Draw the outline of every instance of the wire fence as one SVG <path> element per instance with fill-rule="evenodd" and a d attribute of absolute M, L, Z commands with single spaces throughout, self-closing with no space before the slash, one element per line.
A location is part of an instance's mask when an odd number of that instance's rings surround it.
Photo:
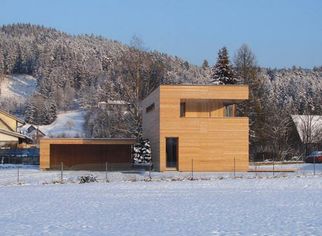
<path fill-rule="evenodd" d="M 38 165 L 26 165 L 0 164 L 0 186 L 13 185 L 24 185 L 28 184 L 35 185 L 58 184 L 83 183 L 95 182 L 100 183 L 122 182 L 124 181 L 129 182 L 144 181 L 148 182 L 153 181 L 191 181 L 232 179 L 249 178 L 267 178 L 292 177 L 300 177 L 311 176 L 322 177 L 322 164 L 318 163 L 304 163 L 300 162 L 286 163 L 258 163 L 254 162 L 249 165 L 248 171 L 239 171 L 236 159 L 231 163 L 232 169 L 228 172 L 201 172 L 197 170 L 200 161 L 192 160 L 190 170 L 182 172 L 175 171 L 157 172 L 152 170 L 152 165 L 139 166 L 135 166 L 127 164 L 116 163 L 101 163 L 99 169 L 93 169 L 94 166 L 88 163 L 87 167 L 91 167 L 86 170 L 86 168 L 81 170 L 79 165 L 78 167 L 66 165 L 62 162 L 52 170 L 41 171 Z M 204 161 L 202 165 L 206 165 Z"/>

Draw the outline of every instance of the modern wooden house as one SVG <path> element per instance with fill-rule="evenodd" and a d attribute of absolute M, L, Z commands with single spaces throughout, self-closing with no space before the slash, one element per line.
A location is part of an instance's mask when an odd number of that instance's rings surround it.
<path fill-rule="evenodd" d="M 91 139 L 69 138 L 42 138 L 40 141 L 40 169 L 57 169 L 61 168 L 61 163 L 63 163 L 64 169 L 83 170 L 105 170 L 105 164 L 108 163 L 108 168 L 114 167 L 118 169 L 124 169 L 129 168 L 132 162 L 131 159 L 131 146 L 137 141 L 134 139 Z"/>
<path fill-rule="evenodd" d="M 0 146 L 16 147 L 23 144 L 24 143 L 30 142 L 30 139 L 26 136 L 18 132 L 17 131 L 18 127 L 22 126 L 25 122 L 22 120 L 5 111 L 1 109 L 0 110 Z"/>
<path fill-rule="evenodd" d="M 161 85 L 142 101 L 143 113 L 143 136 L 151 140 L 152 156 L 154 168 L 159 171 L 175 170 L 182 171 L 229 171 L 247 171 L 249 162 L 249 122 L 247 117 L 236 117 L 236 104 L 248 99 L 248 87 L 236 85 L 213 86 L 185 85 Z"/>

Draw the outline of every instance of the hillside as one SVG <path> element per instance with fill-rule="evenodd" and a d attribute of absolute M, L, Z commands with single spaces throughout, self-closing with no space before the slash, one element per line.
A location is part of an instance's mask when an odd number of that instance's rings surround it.
<path fill-rule="evenodd" d="M 0 100 L 0 107 L 25 117 L 26 122 L 53 127 L 56 118 L 61 116 L 62 112 L 84 109 L 89 111 L 84 116 L 84 132 L 87 137 L 134 137 L 138 135 L 138 127 L 141 121 L 139 101 L 161 84 L 210 84 L 210 68 L 193 65 L 175 56 L 171 56 L 160 52 L 143 50 L 139 45 L 128 46 L 116 41 L 93 35 L 70 35 L 51 28 L 27 24 L 15 24 L 0 27 L 0 75 L 5 75 L 1 85 L 2 94 Z M 240 105 L 239 116 L 250 116 L 251 144 L 251 152 L 262 152 L 279 148 L 283 156 L 294 154 L 299 148 L 292 141 L 292 128 L 288 121 L 290 115 L 301 114 L 322 115 L 322 67 L 306 69 L 296 67 L 279 69 L 263 68 L 255 67 L 256 72 L 253 81 L 248 81 L 250 88 L 250 100 Z M 126 116 L 119 113 L 116 108 L 111 114 L 97 107 L 100 102 L 106 102 L 113 100 L 122 101 L 132 105 L 132 112 Z M 279 147 L 273 147 L 271 143 L 280 144 Z M 74 134 L 79 137 L 83 134 Z M 234 56 L 234 51 L 229 53 Z"/>
<path fill-rule="evenodd" d="M 25 105 L 26 100 L 36 91 L 37 79 L 32 76 L 28 75 L 20 74 L 12 75 L 0 76 L 0 102 L 1 108 L 11 112 L 20 113 L 20 116 L 23 117 L 23 112 Z"/>
<path fill-rule="evenodd" d="M 1 98 L 8 98 L 12 99 L 14 98 L 22 102 L 25 101 L 28 96 L 32 95 L 32 93 L 36 90 L 37 80 L 37 79 L 31 76 L 27 75 L 15 75 L 11 76 L 7 76 L 3 77 L 0 83 Z"/>
<path fill-rule="evenodd" d="M 32 110 L 31 106 L 39 108 L 39 104 L 35 104 L 40 95 L 46 100 L 57 110 L 64 110 L 75 109 L 75 100 L 83 107 L 94 107 L 99 101 L 116 100 L 126 100 L 131 103 L 134 98 L 124 98 L 122 91 L 114 91 L 117 86 L 127 86 L 131 91 L 135 91 L 136 86 L 142 87 L 137 95 L 142 98 L 161 83 L 206 83 L 208 79 L 208 72 L 177 57 L 154 51 L 143 51 L 135 47 L 127 46 L 116 41 L 93 35 L 70 35 L 51 28 L 36 25 L 24 24 L 15 24 L 0 27 L 0 75 L 26 74 L 37 78 L 37 98 L 29 98 L 27 110 Z M 140 81 L 140 85 L 134 85 L 135 81 Z M 39 115 L 46 111 L 38 111 Z M 26 117 L 30 122 L 30 115 Z"/>

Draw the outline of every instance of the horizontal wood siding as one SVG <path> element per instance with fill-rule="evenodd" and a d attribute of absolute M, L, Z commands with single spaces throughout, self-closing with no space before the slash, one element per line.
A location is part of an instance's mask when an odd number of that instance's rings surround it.
<path fill-rule="evenodd" d="M 223 109 L 217 107 L 222 107 L 222 103 L 226 101 L 241 101 L 248 98 L 248 86 L 160 86 L 160 170 L 165 172 L 166 168 L 165 137 L 179 137 L 179 161 L 178 165 L 179 171 L 191 171 L 193 159 L 194 171 L 233 171 L 235 166 L 236 171 L 248 171 L 248 160 L 249 146 L 248 134 L 249 130 L 248 125 L 248 118 L 240 117 L 233 117 L 229 118 L 222 117 L 223 113 Z M 203 117 L 204 114 L 199 115 L 195 112 L 194 117 L 180 117 L 180 101 L 187 99 L 205 99 L 218 100 L 209 105 L 215 109 L 209 109 L 213 117 Z M 206 110 L 204 108 L 194 104 L 198 108 L 195 110 Z"/>

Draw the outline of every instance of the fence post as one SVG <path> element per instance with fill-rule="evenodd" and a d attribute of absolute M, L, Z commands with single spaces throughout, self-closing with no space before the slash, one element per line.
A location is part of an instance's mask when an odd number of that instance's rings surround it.
<path fill-rule="evenodd" d="M 151 161 L 149 164 L 149 179 L 151 180 L 152 179 L 151 175 L 152 163 Z"/>
<path fill-rule="evenodd" d="M 275 159 L 273 159 L 273 176 L 275 176 Z"/>
<path fill-rule="evenodd" d="M 191 180 L 194 180 L 194 160 L 192 157 L 191 170 Z"/>
<path fill-rule="evenodd" d="M 315 155 L 313 158 L 313 170 L 315 176 L 315 162 L 316 164 Z"/>
<path fill-rule="evenodd" d="M 21 183 L 20 182 L 19 175 L 20 175 L 19 171 L 20 167 L 18 165 L 17 170 L 17 184 Z"/>
<path fill-rule="evenodd" d="M 255 177 L 257 177 L 257 164 L 258 163 L 254 162 L 255 170 Z"/>
<path fill-rule="evenodd" d="M 234 178 L 236 178 L 236 161 L 234 156 Z"/>
<path fill-rule="evenodd" d="M 107 174 L 108 170 L 108 164 L 109 163 L 105 162 L 105 182 L 108 182 L 108 172 Z"/>
<path fill-rule="evenodd" d="M 63 168 L 63 162 L 61 162 L 61 183 L 63 183 L 63 170 L 64 166 Z"/>

